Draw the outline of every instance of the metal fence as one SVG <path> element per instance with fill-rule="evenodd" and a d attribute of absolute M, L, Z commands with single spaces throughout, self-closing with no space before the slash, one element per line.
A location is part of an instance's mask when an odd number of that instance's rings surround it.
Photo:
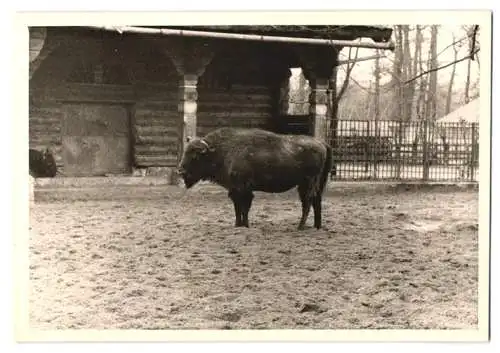
<path fill-rule="evenodd" d="M 437 181 L 458 182 L 462 181 L 477 182 L 479 167 L 478 161 L 479 149 L 478 124 L 465 122 L 447 123 L 420 121 L 403 122 L 399 121 L 373 121 L 339 120 L 329 129 L 329 139 L 334 149 L 335 164 L 331 174 L 331 179 L 336 180 L 412 181 Z"/>

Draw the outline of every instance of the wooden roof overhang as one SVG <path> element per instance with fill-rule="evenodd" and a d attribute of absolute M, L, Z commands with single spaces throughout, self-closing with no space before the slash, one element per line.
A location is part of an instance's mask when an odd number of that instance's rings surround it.
<path fill-rule="evenodd" d="M 172 26 L 158 27 L 130 26 L 80 26 L 58 27 L 31 27 L 29 32 L 39 36 L 32 41 L 33 35 L 30 35 L 30 79 L 43 60 L 58 46 L 58 40 L 49 40 L 55 36 L 48 34 L 52 33 L 57 37 L 59 33 L 76 34 L 85 31 L 91 36 L 108 37 L 119 37 L 125 35 L 141 35 L 147 38 L 174 37 L 185 37 L 220 41 L 247 42 L 275 44 L 280 48 L 295 46 L 310 47 L 319 55 L 313 55 L 327 58 L 333 55 L 327 47 L 335 48 L 337 53 L 342 47 L 355 47 L 394 50 L 394 44 L 391 39 L 392 31 L 391 27 L 350 25 L 342 26 L 276 26 L 264 25 L 258 26 Z"/>
<path fill-rule="evenodd" d="M 340 47 L 352 47 L 394 50 L 394 44 L 391 40 L 392 28 L 377 26 L 174 26 L 158 27 L 130 26 L 87 26 L 89 28 L 120 33 L 144 34 L 154 36 L 171 36 L 226 39 L 235 40 L 301 44 L 310 45 L 326 45 Z M 361 38 L 368 38 L 372 41 L 357 40 Z"/>

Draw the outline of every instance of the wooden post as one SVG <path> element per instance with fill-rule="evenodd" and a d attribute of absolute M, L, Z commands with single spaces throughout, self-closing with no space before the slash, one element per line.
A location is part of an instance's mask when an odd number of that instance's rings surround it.
<path fill-rule="evenodd" d="M 274 63 L 269 65 L 265 68 L 267 79 L 268 77 L 267 83 L 272 89 L 272 96 L 273 102 L 272 113 L 272 117 L 268 123 L 268 128 L 273 131 L 278 132 L 282 132 L 283 126 L 286 122 L 284 120 L 287 114 L 288 116 L 290 92 L 289 81 L 292 74 L 291 69 L 282 65 L 284 64 L 278 64 Z"/>
<path fill-rule="evenodd" d="M 401 179 L 402 175 L 402 150 L 401 152 L 403 141 L 403 134 L 405 131 L 403 127 L 403 120 L 401 119 L 399 120 L 398 121 L 397 140 L 396 149 L 396 173 L 395 178 L 399 180 Z"/>
<path fill-rule="evenodd" d="M 330 121 L 328 125 L 329 139 L 331 146 L 335 152 L 333 153 L 338 155 L 337 150 L 338 152 L 338 108 L 337 89 L 336 85 L 337 81 L 337 72 L 338 66 L 335 66 L 332 71 L 332 74 L 330 80 L 329 95 L 330 103 Z M 337 163 L 334 161 L 330 175 L 330 179 L 333 179 L 334 176 L 337 176 Z"/>
<path fill-rule="evenodd" d="M 178 161 L 182 158 L 183 153 L 188 140 L 196 137 L 198 94 L 197 86 L 198 81 L 213 58 L 215 54 L 213 49 L 206 40 L 189 40 L 167 39 L 160 42 L 165 44 L 165 52 L 172 61 L 180 77 L 179 84 L 179 100 L 178 104 L 179 122 L 179 146 Z"/>
<path fill-rule="evenodd" d="M 475 179 L 475 171 L 476 163 L 477 163 L 479 159 L 478 149 L 477 126 L 476 128 L 477 123 L 472 123 L 471 126 L 471 151 L 469 177 L 472 183 Z"/>
<path fill-rule="evenodd" d="M 384 166 L 387 163 L 385 151 L 386 146 L 382 143 L 382 139 L 380 133 L 379 121 L 378 120 L 377 115 L 376 113 L 376 118 L 374 124 L 374 128 L 375 132 L 374 136 L 374 147 L 376 152 L 373 168 L 373 178 L 376 179 L 378 178 L 378 164 L 383 162 Z M 377 159 L 380 158 L 380 161 Z"/>
<path fill-rule="evenodd" d="M 328 92 L 328 88 L 329 82 L 328 78 L 315 78 L 310 80 L 311 92 L 309 102 L 310 100 L 310 112 L 313 122 L 313 136 L 321 140 L 326 141 L 327 137 L 327 120 L 329 115 Z"/>
<path fill-rule="evenodd" d="M 289 81 L 292 74 L 291 70 L 289 68 L 285 68 L 287 69 L 282 71 L 278 77 L 279 85 L 279 99 L 278 103 L 279 105 L 277 110 L 279 115 L 287 115 L 289 111 L 289 106 L 290 92 Z"/>
<path fill-rule="evenodd" d="M 185 74 L 181 76 L 179 83 L 179 96 L 178 111 L 181 117 L 183 124 L 183 129 L 182 133 L 183 139 L 183 151 L 188 140 L 196 137 L 197 115 L 197 104 L 198 96 L 197 85 L 199 76 L 196 74 Z"/>
<path fill-rule="evenodd" d="M 325 141 L 328 137 L 327 130 L 328 127 L 327 120 L 330 116 L 329 92 L 330 78 L 335 78 L 334 71 L 336 67 L 338 54 L 340 49 L 336 47 L 318 48 L 295 47 L 296 51 L 301 61 L 301 65 L 305 76 L 308 80 L 311 88 L 310 100 L 310 113 L 313 125 L 313 135 L 317 138 Z"/>

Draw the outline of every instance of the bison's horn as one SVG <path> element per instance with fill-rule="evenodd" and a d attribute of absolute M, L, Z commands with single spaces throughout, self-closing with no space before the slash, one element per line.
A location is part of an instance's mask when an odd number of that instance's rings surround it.
<path fill-rule="evenodd" d="M 203 139 L 200 139 L 200 142 L 208 149 L 210 149 L 210 147 L 207 142 Z"/>
<path fill-rule="evenodd" d="M 212 148 L 204 139 L 201 139 L 199 140 L 201 144 L 205 146 L 207 151 L 212 152 L 215 150 L 213 146 Z"/>

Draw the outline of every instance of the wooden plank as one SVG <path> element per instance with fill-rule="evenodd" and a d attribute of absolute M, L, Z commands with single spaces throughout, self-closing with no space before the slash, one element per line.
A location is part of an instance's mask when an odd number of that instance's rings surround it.
<path fill-rule="evenodd" d="M 209 132 L 210 132 L 220 127 L 221 127 L 221 125 L 215 124 L 209 124 L 205 125 L 199 125 L 197 129 L 197 133 L 199 136 L 203 136 Z M 246 123 L 244 124 L 239 124 L 225 125 L 223 126 L 228 126 L 240 128 L 261 128 L 265 129 L 269 127 L 267 123 Z"/>
<path fill-rule="evenodd" d="M 241 120 L 248 119 L 260 119 L 264 120 L 269 118 L 272 116 L 270 112 L 260 112 L 246 111 L 242 112 L 238 111 L 228 111 L 224 112 L 200 112 L 198 115 L 198 121 L 221 119 Z"/>
<path fill-rule="evenodd" d="M 62 116 L 60 117 L 38 117 L 30 116 L 29 119 L 28 123 L 30 127 L 33 126 L 41 126 L 56 125 L 60 125 L 62 121 Z"/>
<path fill-rule="evenodd" d="M 156 92 L 148 94 L 145 94 L 141 92 L 136 92 L 137 96 L 137 102 L 142 104 L 146 104 L 171 103 L 175 104 L 178 100 L 179 99 L 178 94 L 177 92 L 173 93 L 167 92 Z"/>
<path fill-rule="evenodd" d="M 153 136 L 149 135 L 137 135 L 135 140 L 138 145 L 142 145 L 143 144 L 147 145 L 162 146 L 167 145 L 176 144 L 180 141 L 179 140 L 178 136 L 173 135 L 157 135 Z"/>
<path fill-rule="evenodd" d="M 42 94 L 45 96 L 49 96 L 59 101 L 70 102 L 96 102 L 119 103 L 132 103 L 136 101 L 135 93 L 132 86 L 119 85 L 101 84 L 66 83 L 62 83 L 56 87 L 41 89 L 33 89 L 33 94 Z"/>
<path fill-rule="evenodd" d="M 154 109 L 146 108 L 142 106 L 136 106 L 135 111 L 135 116 L 143 118 L 156 117 L 160 117 L 165 119 L 172 118 L 176 118 L 180 119 L 177 107 L 177 105 L 174 106 L 170 105 L 169 106 L 159 107 L 155 107 Z"/>
<path fill-rule="evenodd" d="M 57 112 L 60 109 L 61 103 L 51 100 L 46 100 L 48 101 L 44 101 L 37 103 L 31 103 L 29 107 L 29 110 L 30 114 L 39 112 L 40 113 L 51 113 L 55 111 Z"/>
<path fill-rule="evenodd" d="M 220 92 L 221 93 L 213 92 L 205 92 L 201 91 L 199 94 L 199 103 L 205 102 L 222 101 L 230 102 L 228 101 L 240 102 L 244 101 L 259 102 L 268 102 L 272 101 L 271 95 L 267 94 L 249 94 L 243 93 L 239 94 L 235 93 L 227 93 L 229 92 L 224 93 Z"/>
<path fill-rule="evenodd" d="M 136 165 L 139 167 L 145 167 L 162 166 L 173 167 L 177 166 L 177 155 L 167 156 L 152 156 L 136 155 L 135 158 Z"/>
<path fill-rule="evenodd" d="M 47 147 L 48 146 L 58 145 L 62 143 L 62 141 L 61 136 L 29 136 L 29 143 L 35 145 Z"/>
<path fill-rule="evenodd" d="M 137 125 L 136 124 L 135 129 L 138 135 L 147 136 L 156 136 L 163 135 L 174 136 L 178 136 L 178 130 L 176 126 L 175 128 L 171 127 L 162 125 L 147 125 L 141 126 L 142 125 Z"/>
<path fill-rule="evenodd" d="M 143 81 L 138 81 L 133 84 L 134 89 L 137 93 L 138 97 L 146 96 L 152 94 L 163 93 L 167 95 L 167 96 L 176 97 L 178 92 L 177 89 L 177 81 L 172 82 L 168 83 L 162 83 Z"/>
<path fill-rule="evenodd" d="M 34 124 L 30 123 L 29 125 L 29 129 L 30 133 L 38 133 L 45 134 L 60 133 L 61 131 L 61 124 L 59 123 L 54 123 Z"/>
<path fill-rule="evenodd" d="M 220 101 L 216 101 L 214 102 L 201 102 L 198 106 L 198 112 L 214 111 L 227 110 L 239 110 L 258 111 L 262 112 L 266 111 L 270 112 L 274 106 L 269 102 L 236 102 L 232 101 L 228 102 Z"/>
<path fill-rule="evenodd" d="M 29 109 L 29 116 L 44 118 L 46 118 L 60 115 L 62 114 L 61 109 L 61 103 L 50 107 L 46 107 L 36 108 L 33 107 Z"/>
<path fill-rule="evenodd" d="M 267 86 L 263 85 L 233 84 L 231 86 L 231 91 L 242 92 L 247 92 L 254 93 L 258 92 L 263 93 L 267 93 L 271 92 L 271 88 Z"/>
<path fill-rule="evenodd" d="M 174 119 L 170 118 L 150 116 L 148 117 L 140 116 L 136 116 L 133 124 L 136 126 L 145 127 L 153 126 L 170 128 L 171 129 L 177 128 L 181 123 L 180 118 L 176 118 Z"/>
<path fill-rule="evenodd" d="M 134 148 L 135 148 L 135 154 L 138 155 L 177 155 L 179 149 L 177 143 L 173 144 L 160 146 L 145 144 L 136 144 Z"/>
<path fill-rule="evenodd" d="M 198 125 L 198 130 L 201 128 L 207 128 L 228 127 L 250 127 L 265 126 L 269 125 L 269 123 L 265 121 L 246 121 L 238 123 L 222 123 L 218 121 L 214 121 L 216 122 L 211 122 Z"/>
<path fill-rule="evenodd" d="M 135 106 L 136 111 L 156 111 L 175 112 L 177 111 L 177 107 L 179 100 L 177 98 L 170 100 L 160 100 L 156 101 L 152 100 L 142 101 L 138 101 Z"/>

